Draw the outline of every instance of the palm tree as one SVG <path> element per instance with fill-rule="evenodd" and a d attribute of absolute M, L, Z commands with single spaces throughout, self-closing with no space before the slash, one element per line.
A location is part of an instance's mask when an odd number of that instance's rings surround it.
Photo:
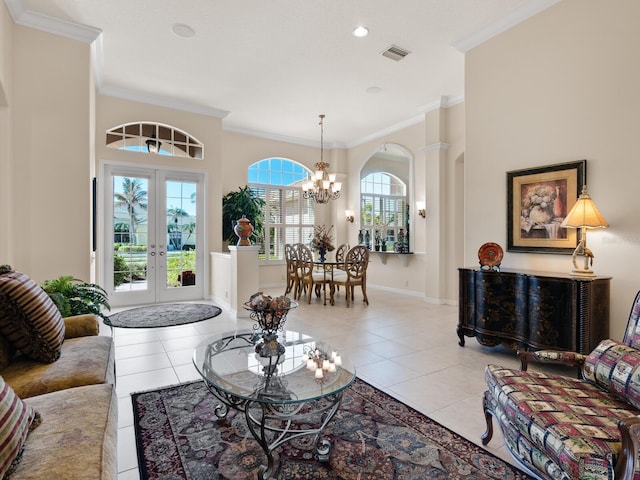
<path fill-rule="evenodd" d="M 168 219 L 167 224 L 167 232 L 169 233 L 170 241 L 176 251 L 182 247 L 181 235 L 182 237 L 181 231 L 185 228 L 179 224 L 180 219 L 189 216 L 188 212 L 179 207 L 170 206 L 167 210 Z"/>
<path fill-rule="evenodd" d="M 124 176 L 122 186 L 122 193 L 114 193 L 114 207 L 119 208 L 126 208 L 129 218 L 129 230 L 133 235 L 133 245 L 137 244 L 136 230 L 139 224 L 144 223 L 144 219 L 138 216 L 139 210 L 146 211 L 148 206 L 147 201 L 147 191 L 142 189 L 142 181 L 136 178 L 132 179 Z"/>

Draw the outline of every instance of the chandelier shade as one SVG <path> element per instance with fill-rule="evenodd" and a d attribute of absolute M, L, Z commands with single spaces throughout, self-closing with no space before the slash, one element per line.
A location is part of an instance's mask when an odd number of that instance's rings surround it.
<path fill-rule="evenodd" d="M 311 179 L 303 183 L 302 188 L 304 199 L 313 199 L 317 203 L 323 204 L 340 197 L 341 182 L 336 181 L 336 173 L 327 173 L 327 169 L 330 165 L 323 160 L 323 128 L 325 115 L 321 113 L 319 124 L 321 128 L 321 155 L 320 161 L 315 164 L 316 169 Z"/>

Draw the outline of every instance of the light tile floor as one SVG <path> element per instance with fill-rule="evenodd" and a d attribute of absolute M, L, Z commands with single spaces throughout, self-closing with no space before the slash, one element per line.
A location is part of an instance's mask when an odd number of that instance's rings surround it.
<path fill-rule="evenodd" d="M 314 295 L 309 306 L 304 296 L 299 307 L 289 313 L 286 324 L 287 328 L 325 338 L 332 345 L 354 361 L 359 377 L 432 418 L 478 445 L 486 426 L 480 402 L 485 389 L 484 368 L 489 362 L 516 368 L 520 366 L 514 352 L 499 347 L 489 348 L 479 345 L 475 338 L 467 338 L 465 347 L 459 347 L 456 331 L 458 307 L 429 304 L 420 298 L 390 292 L 369 287 L 370 306 L 363 305 L 360 291 L 356 290 L 355 303 L 347 309 L 342 290 L 334 306 L 325 306 Z M 184 326 L 152 329 L 114 329 L 117 378 L 117 393 L 119 401 L 118 458 L 119 480 L 139 480 L 130 394 L 200 378 L 191 362 L 193 348 L 209 335 L 238 328 L 251 328 L 252 322 L 247 319 L 236 319 L 223 309 L 223 313 L 216 318 Z M 513 463 L 504 446 L 498 427 L 487 449 L 501 458 Z M 110 335 L 110 329 L 102 325 L 101 334 Z M 281 295 L 281 290 L 264 292 L 273 295 Z"/>

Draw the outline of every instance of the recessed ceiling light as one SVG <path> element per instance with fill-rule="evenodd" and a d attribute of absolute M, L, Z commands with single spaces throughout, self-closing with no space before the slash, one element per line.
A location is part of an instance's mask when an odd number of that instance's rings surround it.
<path fill-rule="evenodd" d="M 183 38 L 190 38 L 195 36 L 195 30 L 191 27 L 187 25 L 183 24 L 175 24 L 171 26 L 172 32 L 177 36 Z"/>
<path fill-rule="evenodd" d="M 381 87 L 375 86 L 371 86 L 366 89 L 366 93 L 371 94 L 376 94 L 381 92 L 382 91 Z"/>
<path fill-rule="evenodd" d="M 363 26 L 358 26 L 352 31 L 353 35 L 360 38 L 365 37 L 368 35 L 369 31 L 367 27 Z"/>

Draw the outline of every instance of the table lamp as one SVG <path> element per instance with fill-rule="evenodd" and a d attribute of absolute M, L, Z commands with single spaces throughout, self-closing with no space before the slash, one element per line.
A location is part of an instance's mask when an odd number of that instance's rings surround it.
<path fill-rule="evenodd" d="M 608 224 L 602 215 L 598 210 L 588 193 L 585 185 L 579 198 L 561 224 L 562 227 L 571 228 L 581 228 L 581 236 L 580 241 L 573 253 L 572 259 L 574 267 L 570 276 L 583 277 L 593 277 L 595 275 L 591 268 L 594 256 L 591 250 L 587 246 L 586 242 L 587 236 L 587 229 L 602 228 L 608 227 Z M 577 264 L 577 256 L 584 256 L 584 265 L 581 269 Z"/>

